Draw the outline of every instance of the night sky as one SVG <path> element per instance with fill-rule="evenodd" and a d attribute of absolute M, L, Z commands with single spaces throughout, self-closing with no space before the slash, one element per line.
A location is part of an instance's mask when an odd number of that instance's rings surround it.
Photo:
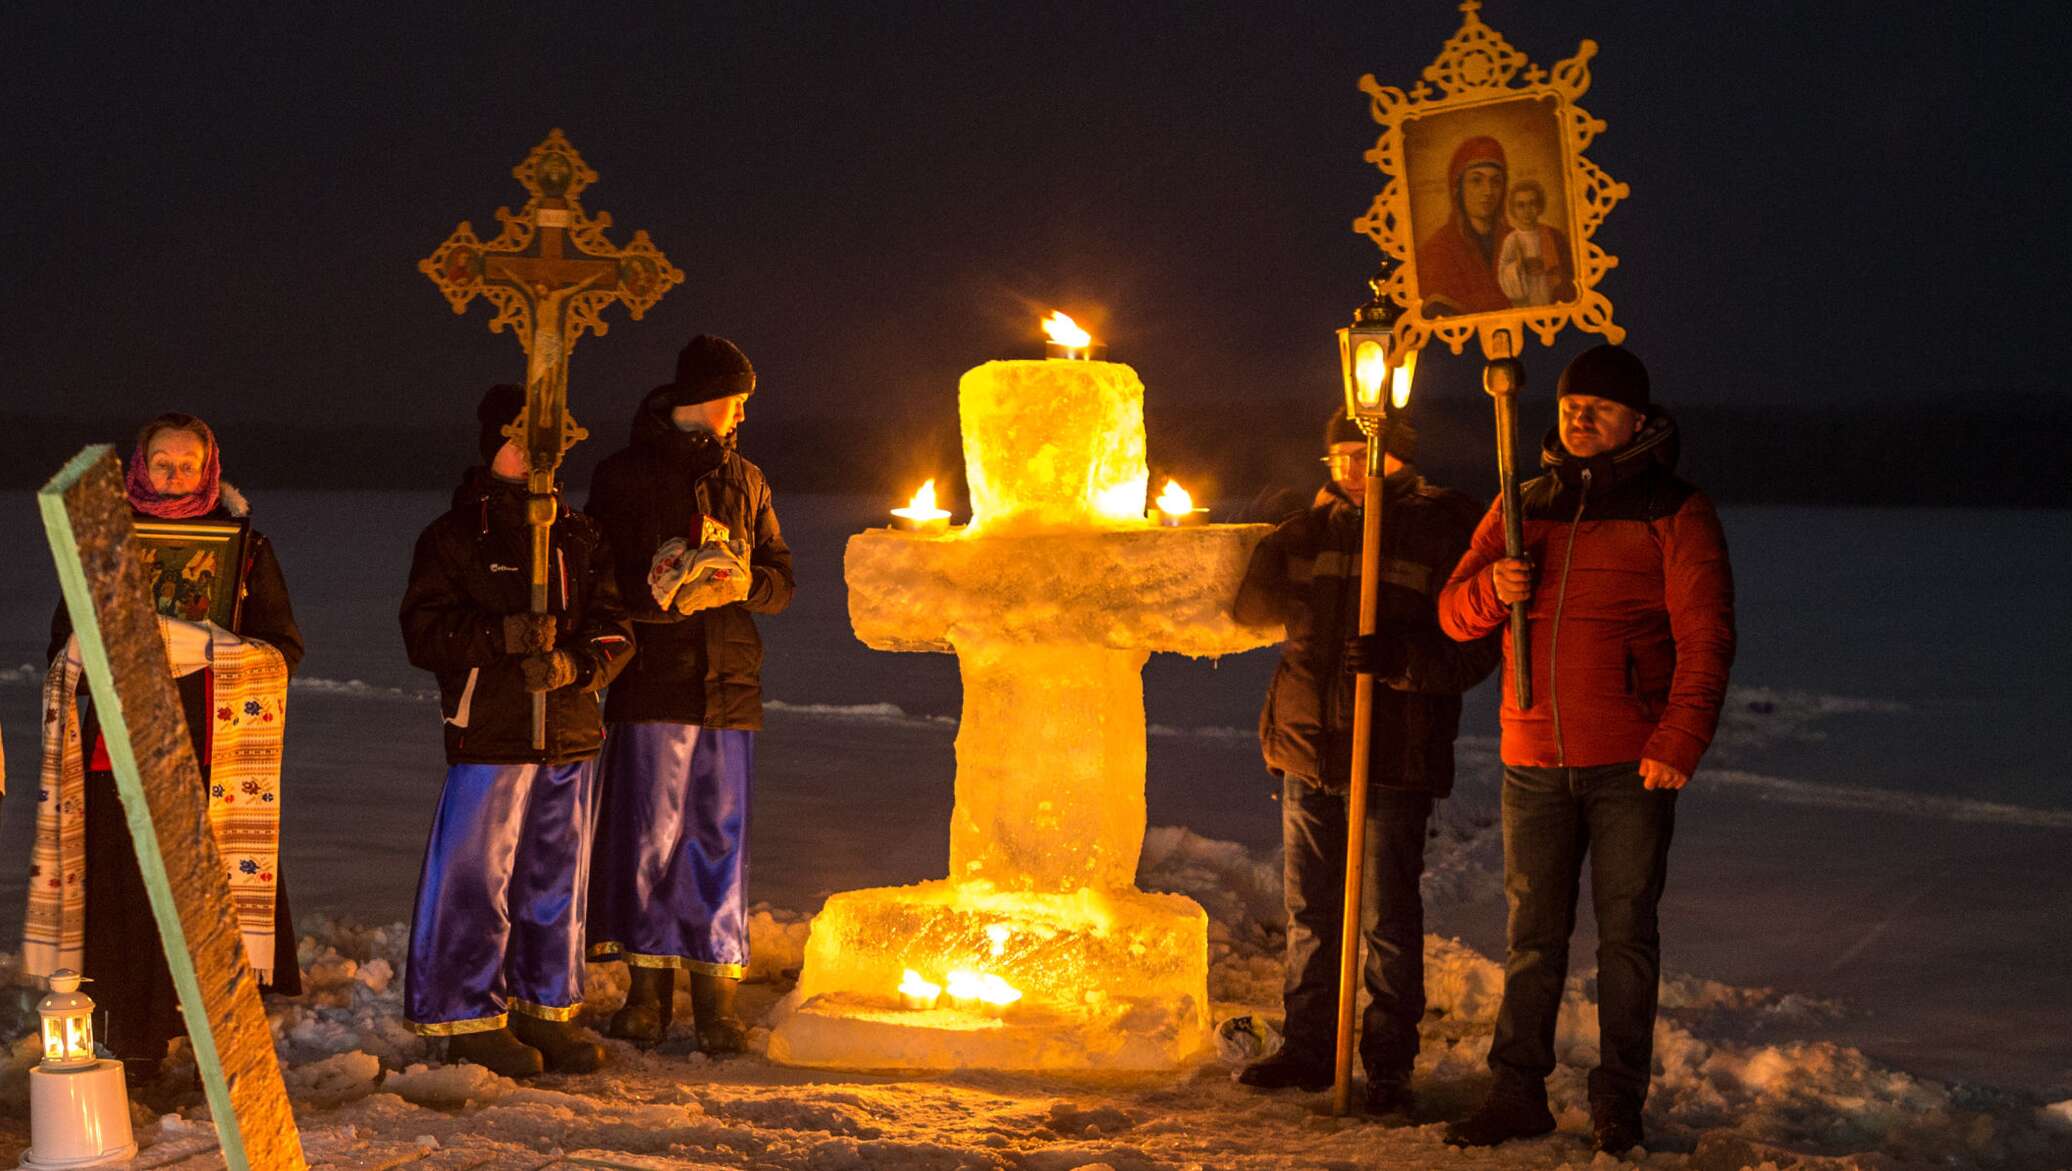
<path fill-rule="evenodd" d="M 10 125 L 0 408 L 23 414 L 139 418 L 173 406 L 215 418 L 468 425 L 479 388 L 523 370 L 514 339 L 487 333 L 485 305 L 456 318 L 415 266 L 464 218 L 490 237 L 495 208 L 524 201 L 508 169 L 557 125 L 602 175 L 583 200 L 615 218 L 614 239 L 644 227 L 688 278 L 640 323 L 611 310 L 612 331 L 575 349 L 571 393 L 578 415 L 610 435 L 693 332 L 735 338 L 762 371 L 756 417 L 953 413 L 956 374 L 987 358 L 1031 355 L 1034 317 L 1055 304 L 1082 316 L 1167 404 L 1337 393 L 1332 331 L 1363 297 L 1377 249 L 1349 228 L 1382 185 L 1362 156 L 1375 134 L 1358 78 L 1408 87 L 1460 22 L 1451 3 L 1244 5 L 1197 4 L 283 5 L 242 13 L 207 5 L 9 4 L 0 16 Z M 1587 36 L 1601 43 L 1585 108 L 1610 123 L 1590 156 L 1633 190 L 1597 237 L 1621 262 L 1603 284 L 1665 402 L 1862 404 L 1960 394 L 1971 404 L 2058 393 L 2055 313 L 2072 252 L 2064 158 L 2072 133 L 2058 55 L 2070 22 L 2056 4 L 1563 3 L 1492 0 L 1481 15 L 1538 64 L 1551 67 Z M 1473 362 L 1436 362 L 1420 393 L 1472 394 Z M 1586 338 L 1571 330 L 1554 351 L 1527 349 L 1537 394 Z"/>

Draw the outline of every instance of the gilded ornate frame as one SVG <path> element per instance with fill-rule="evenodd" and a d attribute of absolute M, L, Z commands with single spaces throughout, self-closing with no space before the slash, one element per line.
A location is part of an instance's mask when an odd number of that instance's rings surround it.
<path fill-rule="evenodd" d="M 1407 310 L 1395 324 L 1393 352 L 1420 348 L 1436 337 L 1458 355 L 1469 336 L 1477 336 L 1486 358 L 1517 356 L 1528 328 L 1547 346 L 1567 324 L 1621 342 L 1626 331 L 1612 321 L 1612 303 L 1596 287 L 1617 261 L 1591 239 L 1611 209 L 1630 190 L 1585 157 L 1585 149 L 1607 125 L 1575 104 L 1590 85 L 1588 63 L 1598 49 L 1594 41 L 1583 39 L 1575 55 L 1546 70 L 1536 66 L 1478 17 L 1481 0 L 1463 0 L 1463 23 L 1409 91 L 1380 85 L 1370 73 L 1359 86 L 1370 97 L 1372 118 L 1383 128 L 1375 146 L 1364 155 L 1388 178 L 1383 191 L 1352 227 L 1401 263 L 1380 290 Z M 1405 140 L 1407 122 L 1521 99 L 1551 102 L 1564 158 L 1561 169 L 1576 298 L 1572 301 L 1436 317 L 1426 317 L 1424 300 L 1415 293 L 1415 252 Z"/>

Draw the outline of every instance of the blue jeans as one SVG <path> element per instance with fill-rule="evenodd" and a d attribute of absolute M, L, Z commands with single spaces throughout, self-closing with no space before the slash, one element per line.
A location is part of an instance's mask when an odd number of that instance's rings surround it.
<path fill-rule="evenodd" d="M 1370 787 L 1367 811 L 1361 909 L 1365 954 L 1363 980 L 1372 999 L 1362 1019 L 1359 1052 L 1369 1078 L 1408 1079 L 1419 1048 L 1418 1024 L 1424 1013 L 1422 877 L 1426 828 L 1433 800 L 1424 793 Z M 1283 778 L 1284 891 L 1288 916 L 1284 993 L 1284 1050 L 1328 1068 L 1334 1060 L 1346 850 L 1347 797 L 1325 792 L 1297 776 Z"/>
<path fill-rule="evenodd" d="M 1556 1067 L 1554 1044 L 1584 861 L 1588 858 L 1597 931 L 1600 1063 L 1588 1078 L 1590 1095 L 1643 1102 L 1650 1081 L 1660 965 L 1657 907 L 1665 885 L 1667 856 L 1673 834 L 1676 790 L 1645 790 L 1634 762 L 1579 768 L 1506 766 L 1501 799 L 1509 934 L 1504 996 L 1488 1061 L 1501 1087 L 1543 1097 L 1544 1079 Z"/>

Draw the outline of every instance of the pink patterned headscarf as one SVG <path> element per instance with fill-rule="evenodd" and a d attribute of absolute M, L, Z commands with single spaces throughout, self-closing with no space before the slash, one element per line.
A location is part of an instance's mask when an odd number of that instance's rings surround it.
<path fill-rule="evenodd" d="M 159 416 L 148 423 L 140 431 L 134 454 L 126 473 L 126 495 L 132 507 L 145 514 L 162 519 L 187 519 L 206 515 L 217 508 L 220 488 L 220 469 L 219 448 L 212 431 L 200 418 L 175 412 Z M 194 492 L 182 495 L 164 495 L 153 489 L 148 472 L 148 455 L 151 441 L 159 433 L 168 430 L 188 431 L 202 440 L 206 453 L 201 473 L 201 484 Z"/>

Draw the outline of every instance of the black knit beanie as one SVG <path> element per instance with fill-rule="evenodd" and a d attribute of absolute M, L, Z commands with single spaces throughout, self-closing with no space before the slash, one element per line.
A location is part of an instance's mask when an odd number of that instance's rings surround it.
<path fill-rule="evenodd" d="M 732 342 L 724 338 L 702 334 L 693 338 L 679 353 L 669 403 L 671 408 L 753 393 L 756 384 L 755 371 L 744 353 Z"/>
<path fill-rule="evenodd" d="M 508 439 L 503 433 L 504 428 L 519 419 L 526 406 L 525 392 L 517 385 L 497 385 L 490 388 L 481 399 L 477 409 L 479 447 L 484 464 L 492 463 L 496 454 Z"/>
<path fill-rule="evenodd" d="M 1640 358 L 1618 345 L 1600 344 L 1585 351 L 1570 362 L 1560 375 L 1557 386 L 1557 397 L 1572 394 L 1585 394 L 1617 402 L 1635 411 L 1645 413 L 1651 408 L 1650 379 Z"/>
<path fill-rule="evenodd" d="M 1418 442 L 1418 435 L 1414 426 L 1407 417 L 1399 415 L 1391 419 L 1386 429 L 1385 454 L 1394 456 L 1405 463 L 1414 463 Z M 1325 450 L 1339 443 L 1366 443 L 1366 437 L 1357 424 L 1348 418 L 1345 409 L 1341 407 L 1334 411 L 1327 423 L 1325 435 Z"/>

